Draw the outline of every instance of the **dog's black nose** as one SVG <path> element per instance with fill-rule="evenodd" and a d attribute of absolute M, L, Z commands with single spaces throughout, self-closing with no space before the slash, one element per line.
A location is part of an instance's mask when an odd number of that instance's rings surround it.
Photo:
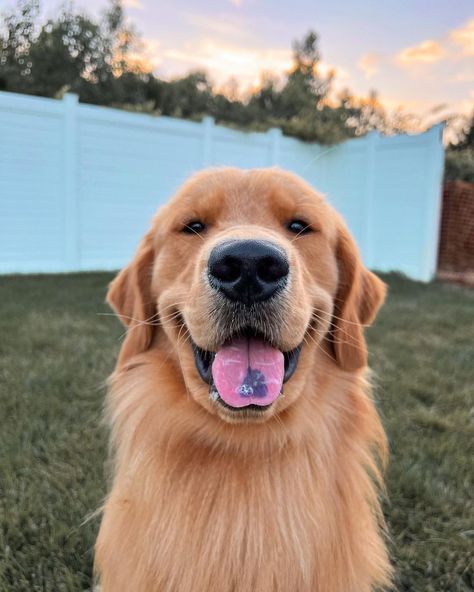
<path fill-rule="evenodd" d="M 243 302 L 248 305 L 254 302 L 258 302 L 268 299 L 286 284 L 289 271 L 289 265 L 284 252 L 278 247 L 270 242 L 254 240 L 234 240 L 224 242 L 213 249 L 210 255 L 208 263 L 209 278 L 211 285 L 227 296 L 230 300 Z"/>

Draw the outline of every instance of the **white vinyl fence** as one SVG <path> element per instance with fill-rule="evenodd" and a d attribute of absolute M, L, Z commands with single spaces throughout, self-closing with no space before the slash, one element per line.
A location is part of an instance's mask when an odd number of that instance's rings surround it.
<path fill-rule="evenodd" d="M 345 218 L 359 245 L 366 264 L 371 268 L 383 271 L 398 270 L 415 279 L 429 281 L 436 269 L 443 160 L 442 127 L 436 126 L 417 136 L 383 137 L 376 133 L 329 148 L 284 137 L 278 129 L 263 133 L 246 133 L 215 125 L 210 117 L 199 123 L 132 113 L 78 103 L 76 95 L 66 95 L 62 101 L 0 92 L 0 273 L 56 272 L 118 269 L 130 259 L 155 210 L 170 197 L 187 176 L 203 167 L 225 165 L 253 168 L 276 165 L 299 174 L 324 193 Z"/>

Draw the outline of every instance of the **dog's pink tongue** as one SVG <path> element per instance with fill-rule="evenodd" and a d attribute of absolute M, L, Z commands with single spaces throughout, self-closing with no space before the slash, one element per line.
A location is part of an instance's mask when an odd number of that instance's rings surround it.
<path fill-rule="evenodd" d="M 212 373 L 215 385 L 220 396 L 227 404 L 233 407 L 243 407 L 253 404 L 263 406 L 271 404 L 280 394 L 284 375 L 284 357 L 281 351 L 255 338 L 239 338 L 224 346 L 216 353 L 212 367 Z"/>

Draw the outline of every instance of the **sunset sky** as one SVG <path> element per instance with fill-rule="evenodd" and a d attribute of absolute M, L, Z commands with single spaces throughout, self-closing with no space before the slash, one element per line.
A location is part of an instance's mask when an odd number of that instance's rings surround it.
<path fill-rule="evenodd" d="M 441 104 L 447 105 L 447 112 L 459 111 L 469 113 L 474 107 L 474 0 L 457 0 L 450 2 L 435 0 L 359 0 L 340 0 L 336 2 L 309 0 L 278 1 L 274 0 L 209 0 L 193 1 L 124 0 L 127 14 L 144 40 L 148 59 L 158 75 L 165 77 L 180 75 L 192 69 L 206 69 L 217 86 L 223 84 L 233 75 L 243 88 L 258 84 L 261 71 L 283 72 L 291 64 L 291 43 L 296 38 L 301 38 L 310 28 L 318 31 L 324 68 L 335 68 L 337 89 L 347 87 L 356 95 L 366 95 L 370 89 L 376 89 L 384 105 L 390 109 L 399 106 L 421 114 Z M 78 0 L 77 4 L 93 14 L 105 6 L 104 0 Z M 42 0 L 46 14 L 53 14 L 59 5 L 56 0 Z M 12 5 L 8 0 L 0 0 L 0 6 Z"/>

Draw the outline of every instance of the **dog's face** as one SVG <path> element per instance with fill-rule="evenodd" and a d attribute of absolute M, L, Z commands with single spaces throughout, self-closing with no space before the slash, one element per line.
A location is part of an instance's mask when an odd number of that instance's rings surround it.
<path fill-rule="evenodd" d="M 139 354 L 158 348 L 175 360 L 188 394 L 209 412 L 228 422 L 261 422 L 280 412 L 303 396 L 314 366 L 323 360 L 344 371 L 354 372 L 366 366 L 366 351 L 362 328 L 373 319 L 384 297 L 384 284 L 363 267 L 353 242 L 340 218 L 318 193 L 294 175 L 274 169 L 249 171 L 222 169 L 203 172 L 189 180 L 171 201 L 159 211 L 134 260 L 111 284 L 108 300 L 129 329 L 118 363 L 120 367 L 134 366 Z"/>

